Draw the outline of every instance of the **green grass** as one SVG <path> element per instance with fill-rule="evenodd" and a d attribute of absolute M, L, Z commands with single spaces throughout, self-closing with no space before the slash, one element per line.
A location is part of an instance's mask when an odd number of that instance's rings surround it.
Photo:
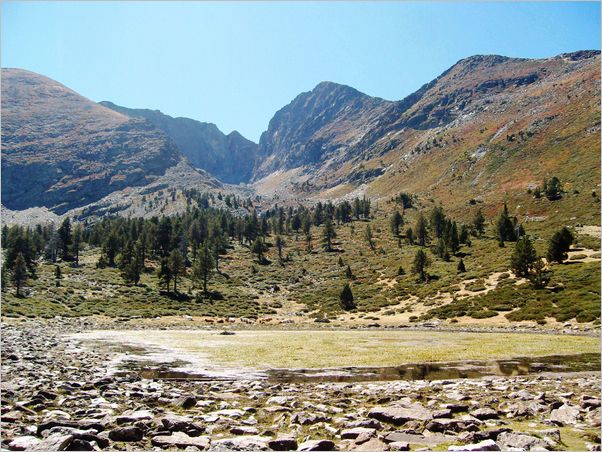
<path fill-rule="evenodd" d="M 295 330 L 241 330 L 230 336 L 224 336 L 208 331 L 146 331 L 104 331 L 79 334 L 80 338 L 103 339 L 136 345 L 159 346 L 177 352 L 179 356 L 192 356 L 209 363 L 231 367 L 266 368 L 319 368 L 349 366 L 389 366 L 407 363 L 434 362 L 480 359 L 495 359 L 530 356 L 540 356 L 599 352 L 600 338 L 579 336 L 553 336 L 541 334 L 521 334 L 403 331 Z"/>

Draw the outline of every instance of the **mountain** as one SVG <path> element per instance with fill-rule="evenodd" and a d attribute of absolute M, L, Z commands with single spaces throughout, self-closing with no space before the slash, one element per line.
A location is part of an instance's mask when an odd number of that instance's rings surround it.
<path fill-rule="evenodd" d="M 257 158 L 257 144 L 245 138 L 236 131 L 226 135 L 219 130 L 215 124 L 202 122 L 187 118 L 174 118 L 164 114 L 157 110 L 143 109 L 132 109 L 116 105 L 110 102 L 104 101 L 100 104 L 132 118 L 144 118 L 171 138 L 178 148 L 189 160 L 195 167 L 204 169 L 223 182 L 235 184 L 249 181 Z"/>
<path fill-rule="evenodd" d="M 259 194 L 324 199 L 356 194 L 366 194 L 373 197 L 387 197 L 402 191 L 425 194 L 459 204 L 473 198 L 498 200 L 509 192 L 522 192 L 553 174 L 580 190 L 594 190 L 598 188 L 600 172 L 600 51 L 581 51 L 545 59 L 523 59 L 489 55 L 478 55 L 461 60 L 438 77 L 401 101 L 386 101 L 363 94 L 352 88 L 327 82 L 299 96 L 275 114 L 259 143 L 259 151 L 263 160 L 254 173 L 255 186 Z"/>
<path fill-rule="evenodd" d="M 45 207 L 59 214 L 100 200 L 111 193 L 137 186 L 146 186 L 165 176 L 172 168 L 179 168 L 178 174 L 194 172 L 172 141 L 162 132 L 144 120 L 131 118 L 89 100 L 57 82 L 41 75 L 20 69 L 2 69 L 2 206 L 12 210 L 21 210 L 33 207 Z M 215 183 L 208 176 L 198 174 L 199 182 Z"/>

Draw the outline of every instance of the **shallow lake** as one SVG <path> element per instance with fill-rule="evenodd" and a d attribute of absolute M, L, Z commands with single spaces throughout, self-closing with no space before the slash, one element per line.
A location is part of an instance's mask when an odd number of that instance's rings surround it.
<path fill-rule="evenodd" d="M 488 375 L 523 375 L 543 372 L 600 371 L 600 339 L 596 337 L 536 334 L 441 332 L 431 331 L 383 330 L 315 330 L 242 330 L 226 335 L 214 330 L 135 330 L 121 331 L 107 330 L 71 335 L 85 348 L 101 348 L 114 353 L 110 368 L 114 373 L 136 373 L 144 378 L 161 379 L 266 379 L 283 382 L 361 381 L 472 378 Z"/>

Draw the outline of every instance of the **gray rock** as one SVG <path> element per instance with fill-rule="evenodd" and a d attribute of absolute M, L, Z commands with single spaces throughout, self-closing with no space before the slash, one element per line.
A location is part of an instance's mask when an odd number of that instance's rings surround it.
<path fill-rule="evenodd" d="M 129 413 L 125 413 L 115 419 L 118 424 L 133 424 L 133 423 L 145 420 L 149 420 L 153 419 L 154 415 L 152 411 L 148 410 L 140 410 Z"/>
<path fill-rule="evenodd" d="M 561 425 L 573 425 L 577 423 L 579 418 L 579 408 L 569 405 L 565 404 L 560 407 L 552 411 L 550 414 L 549 420 L 556 424 Z"/>
<path fill-rule="evenodd" d="M 192 396 L 184 396 L 177 399 L 174 403 L 174 405 L 180 408 L 184 409 L 188 409 L 193 407 L 197 404 L 197 400 L 196 397 Z"/>
<path fill-rule="evenodd" d="M 298 446 L 298 451 L 330 451 L 335 450 L 335 445 L 333 441 L 327 440 L 308 440 Z"/>
<path fill-rule="evenodd" d="M 66 435 L 59 433 L 55 433 L 42 440 L 38 443 L 27 449 L 27 451 L 38 451 L 42 452 L 53 451 L 59 451 L 66 450 L 71 444 L 74 438 L 73 435 Z"/>
<path fill-rule="evenodd" d="M 298 446 L 297 442 L 295 438 L 291 436 L 281 436 L 271 440 L 267 443 L 269 448 L 272 450 L 279 451 L 297 450 Z"/>
<path fill-rule="evenodd" d="M 176 432 L 171 435 L 159 435 L 152 438 L 150 443 L 154 446 L 163 447 L 175 447 L 179 448 L 194 447 L 198 449 L 204 449 L 208 448 L 210 444 L 210 440 L 208 436 L 192 437 L 182 432 Z"/>
<path fill-rule="evenodd" d="M 448 451 L 454 451 L 458 452 L 463 451 L 501 451 L 500 447 L 497 445 L 495 441 L 489 439 L 481 442 L 480 443 L 463 445 L 452 446 L 448 447 Z"/>
<path fill-rule="evenodd" d="M 355 439 L 359 436 L 363 434 L 368 434 L 366 435 L 375 436 L 376 430 L 372 428 L 356 427 L 357 428 L 348 429 L 341 431 L 341 439 Z"/>
<path fill-rule="evenodd" d="M 239 436 L 239 437 L 219 439 L 212 442 L 212 448 L 231 450 L 269 450 L 267 444 L 272 438 L 261 436 Z"/>
<path fill-rule="evenodd" d="M 42 440 L 34 436 L 29 435 L 27 436 L 23 436 L 15 438 L 8 444 L 8 448 L 13 451 L 23 451 L 36 445 Z"/>
<path fill-rule="evenodd" d="M 413 420 L 425 421 L 433 419 L 431 412 L 418 403 L 415 403 L 407 406 L 376 407 L 370 410 L 368 416 L 375 419 L 397 425 L 402 425 L 407 422 Z"/>
<path fill-rule="evenodd" d="M 184 416 L 170 415 L 161 419 L 161 423 L 166 430 L 172 432 L 182 432 L 186 433 L 190 436 L 197 436 L 201 435 L 204 431 L 204 427 L 193 422 L 192 418 Z"/>
<path fill-rule="evenodd" d="M 470 412 L 471 415 L 480 420 L 496 419 L 500 417 L 497 411 L 491 408 L 485 407 L 484 408 L 480 408 Z"/>
<path fill-rule="evenodd" d="M 535 447 L 543 448 L 547 448 L 548 444 L 542 439 L 524 433 L 514 432 L 504 432 L 498 435 L 497 442 L 502 448 L 518 448 L 526 450 L 529 450 Z"/>
<path fill-rule="evenodd" d="M 259 433 L 258 432 L 257 428 L 249 426 L 235 426 L 230 429 L 231 434 L 242 435 L 256 435 Z"/>
<path fill-rule="evenodd" d="M 126 427 L 120 427 L 109 431 L 108 436 L 111 440 L 115 441 L 124 442 L 132 442 L 141 441 L 143 438 L 143 431 L 137 427 L 130 426 Z"/>
<path fill-rule="evenodd" d="M 393 442 L 388 444 L 388 446 L 389 450 L 400 451 L 409 451 L 410 449 L 409 443 L 405 442 Z"/>

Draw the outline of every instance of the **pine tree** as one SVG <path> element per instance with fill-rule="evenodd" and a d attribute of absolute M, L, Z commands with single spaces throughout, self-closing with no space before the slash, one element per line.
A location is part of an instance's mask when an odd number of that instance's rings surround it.
<path fill-rule="evenodd" d="M 366 242 L 367 242 L 370 248 L 370 249 L 374 251 L 375 247 L 375 245 L 372 234 L 370 225 L 368 224 L 366 225 L 365 236 Z"/>
<path fill-rule="evenodd" d="M 177 295 L 178 292 L 177 287 L 178 277 L 185 275 L 185 265 L 183 257 L 179 249 L 174 249 L 170 254 L 169 260 L 169 264 L 173 281 L 174 291 Z"/>
<path fill-rule="evenodd" d="M 391 231 L 392 233 L 395 238 L 399 238 L 400 231 L 400 227 L 402 227 L 404 223 L 404 221 L 403 216 L 396 210 L 393 214 L 391 218 L 391 225 L 390 223 Z"/>
<path fill-rule="evenodd" d="M 547 258 L 549 262 L 555 262 L 562 263 L 567 257 L 567 253 L 574 240 L 574 236 L 568 228 L 564 227 L 555 233 L 550 240 L 547 253 Z"/>
<path fill-rule="evenodd" d="M 511 257 L 510 266 L 514 273 L 519 277 L 528 277 L 532 267 L 535 262 L 538 259 L 534 248 L 532 242 L 528 236 L 524 236 L 516 242 L 514 251 Z"/>
<path fill-rule="evenodd" d="M 425 246 L 428 239 L 427 221 L 421 213 L 419 213 L 416 224 L 414 232 L 420 246 Z"/>
<path fill-rule="evenodd" d="M 406 240 L 408 244 L 413 245 L 414 245 L 415 241 L 415 237 L 412 228 L 408 228 L 405 233 Z"/>
<path fill-rule="evenodd" d="M 283 238 L 279 235 L 277 235 L 275 239 L 275 245 L 277 249 L 278 253 L 279 260 L 282 262 L 282 252 L 284 245 L 285 247 L 285 242 Z"/>
<path fill-rule="evenodd" d="M 336 233 L 332 222 L 330 218 L 327 218 L 324 224 L 323 238 L 322 242 L 325 251 L 330 252 L 333 250 L 332 245 L 332 240 L 336 237 Z"/>
<path fill-rule="evenodd" d="M 74 261 L 76 266 L 79 266 L 79 261 L 82 239 L 82 228 L 80 225 L 76 225 L 73 229 L 72 242 L 72 248 Z"/>
<path fill-rule="evenodd" d="M 457 268 L 458 273 L 465 273 L 466 271 L 465 265 L 462 258 L 459 262 Z"/>
<path fill-rule="evenodd" d="M 544 180 L 544 185 L 543 190 L 548 200 L 552 201 L 557 200 L 562 198 L 562 194 L 563 192 L 561 183 L 558 177 L 554 176 L 548 180 Z"/>
<path fill-rule="evenodd" d="M 445 229 L 446 219 L 445 214 L 442 207 L 436 205 L 431 213 L 431 226 L 433 231 L 436 238 L 442 237 Z"/>
<path fill-rule="evenodd" d="M 354 301 L 354 297 L 350 286 L 347 282 L 343 288 L 340 294 L 340 301 L 341 307 L 345 310 L 351 310 L 356 308 Z"/>
<path fill-rule="evenodd" d="M 344 262 L 341 256 L 339 256 L 338 263 L 339 267 L 343 267 L 344 266 Z"/>
<path fill-rule="evenodd" d="M 71 228 L 71 224 L 68 216 L 62 223 L 60 227 L 57 232 L 58 232 L 60 250 L 61 254 L 61 258 L 65 261 L 71 260 L 70 250 L 72 243 Z"/>
<path fill-rule="evenodd" d="M 551 280 L 552 272 L 546 269 L 545 264 L 541 258 L 537 258 L 533 264 L 528 277 L 529 280 L 536 289 L 544 289 Z"/>
<path fill-rule="evenodd" d="M 421 249 L 416 252 L 412 266 L 412 274 L 416 274 L 419 275 L 420 280 L 424 281 L 428 281 L 428 276 L 426 272 L 426 268 L 430 265 L 430 261 L 426 253 Z"/>
<path fill-rule="evenodd" d="M 209 277 L 211 274 L 213 267 L 212 255 L 207 246 L 206 245 L 199 248 L 196 254 L 196 258 L 193 263 L 192 272 L 192 277 L 193 281 L 198 284 L 202 283 L 204 293 L 208 292 L 207 286 Z"/>
<path fill-rule="evenodd" d="M 476 236 L 480 237 L 484 233 L 485 227 L 485 218 L 483 214 L 481 209 L 479 209 L 475 215 L 474 219 L 473 220 L 473 228 Z"/>
<path fill-rule="evenodd" d="M 351 268 L 348 264 L 345 273 L 346 276 L 348 280 L 349 278 L 350 280 L 354 278 L 354 276 L 352 272 Z"/>
<path fill-rule="evenodd" d="M 262 263 L 264 260 L 263 254 L 265 251 L 265 245 L 261 237 L 257 237 L 253 243 L 251 248 L 251 252 L 257 255 L 258 262 Z"/>
<path fill-rule="evenodd" d="M 16 296 L 19 297 L 21 296 L 21 289 L 23 285 L 26 281 L 28 277 L 28 271 L 25 259 L 21 252 L 19 252 L 16 257 L 12 266 L 12 281 L 16 289 Z"/>
<path fill-rule="evenodd" d="M 160 287 L 163 287 L 168 293 L 170 290 L 170 285 L 172 277 L 171 270 L 169 263 L 169 259 L 163 256 L 160 261 L 160 265 L 158 271 L 158 275 L 159 283 Z"/>
<path fill-rule="evenodd" d="M 60 287 L 61 284 L 60 281 L 62 278 L 62 274 L 61 269 L 59 265 L 56 265 L 55 268 L 54 277 L 55 275 L 55 283 L 56 287 Z"/>
<path fill-rule="evenodd" d="M 498 239 L 500 246 L 504 246 L 504 242 L 508 241 L 513 242 L 517 240 L 517 236 L 515 231 L 515 227 L 516 219 L 511 218 L 509 214 L 508 208 L 505 202 L 503 209 L 497 221 L 496 226 L 497 231 Z"/>

